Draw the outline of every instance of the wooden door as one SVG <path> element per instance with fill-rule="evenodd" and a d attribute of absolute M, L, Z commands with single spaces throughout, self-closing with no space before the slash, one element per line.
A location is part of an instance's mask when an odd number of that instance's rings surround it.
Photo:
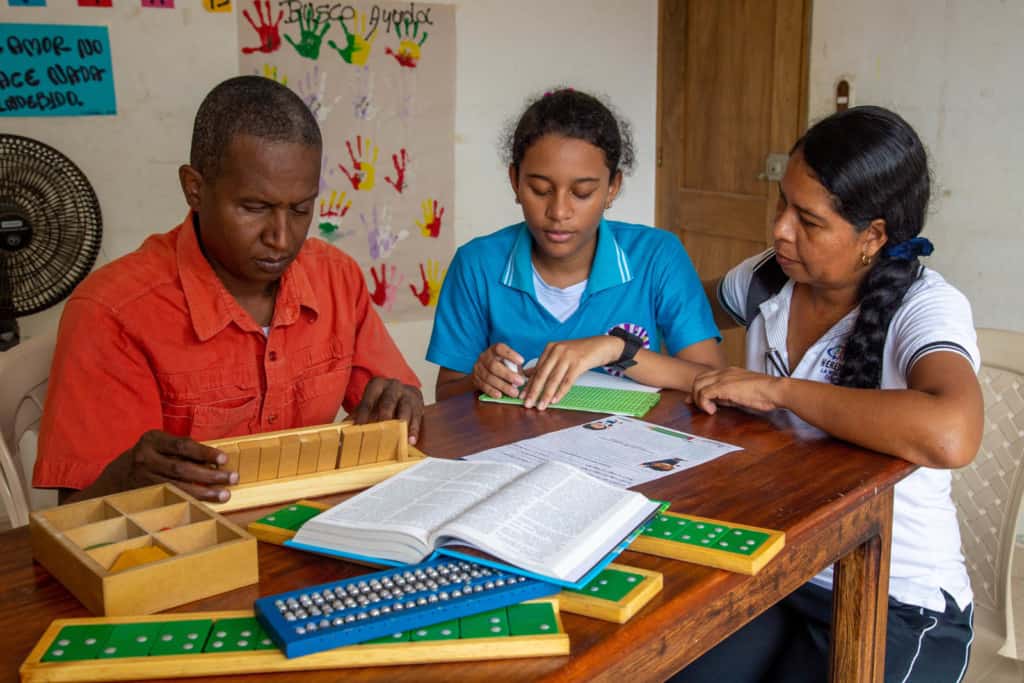
<path fill-rule="evenodd" d="M 804 128 L 809 39 L 810 0 L 661 0 L 659 10 L 658 153 L 656 176 L 656 225 L 678 233 L 703 280 L 717 279 L 732 266 L 769 245 L 779 186 L 765 176 L 767 155 L 787 153 Z M 743 365 L 743 330 L 730 330 L 725 335 L 725 348 L 730 364 Z"/>

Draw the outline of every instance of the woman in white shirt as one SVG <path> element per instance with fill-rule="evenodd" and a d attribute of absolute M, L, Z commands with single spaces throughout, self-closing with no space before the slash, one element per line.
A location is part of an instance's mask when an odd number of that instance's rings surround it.
<path fill-rule="evenodd" d="M 695 405 L 712 414 L 720 404 L 762 411 L 786 410 L 796 419 L 842 440 L 908 460 L 921 467 L 895 488 L 885 681 L 959 681 L 965 671 L 972 636 L 972 595 L 962 558 L 955 510 L 950 498 L 950 469 L 970 464 L 980 444 L 984 405 L 976 376 L 979 360 L 969 303 L 959 292 L 917 259 L 932 252 L 931 242 L 918 236 L 924 226 L 929 196 L 929 176 L 925 149 L 913 129 L 895 113 L 876 107 L 857 107 L 819 121 L 794 147 L 783 179 L 773 235 L 775 248 L 739 264 L 714 286 L 717 293 L 716 320 L 721 328 L 747 324 L 746 367 L 705 372 L 691 386 Z M 831 573 L 827 570 L 676 676 L 679 681 L 823 681 L 827 676 L 831 613 Z"/>

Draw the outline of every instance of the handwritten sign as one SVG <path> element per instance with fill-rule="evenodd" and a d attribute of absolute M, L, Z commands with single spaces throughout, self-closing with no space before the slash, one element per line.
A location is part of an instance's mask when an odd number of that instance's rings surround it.
<path fill-rule="evenodd" d="M 98 26 L 15 24 L 0 24 L 0 116 L 74 116 L 116 114 L 116 102 L 107 28 Z"/>

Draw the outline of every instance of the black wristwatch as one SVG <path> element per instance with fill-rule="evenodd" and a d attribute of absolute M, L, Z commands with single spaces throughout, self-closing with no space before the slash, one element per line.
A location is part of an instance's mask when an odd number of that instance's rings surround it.
<path fill-rule="evenodd" d="M 618 360 L 606 367 L 615 368 L 623 371 L 637 364 L 634 358 L 639 349 L 643 347 L 643 340 L 638 336 L 629 332 L 624 329 L 619 327 L 615 327 L 610 330 L 608 334 L 621 339 L 625 342 L 624 348 Z"/>

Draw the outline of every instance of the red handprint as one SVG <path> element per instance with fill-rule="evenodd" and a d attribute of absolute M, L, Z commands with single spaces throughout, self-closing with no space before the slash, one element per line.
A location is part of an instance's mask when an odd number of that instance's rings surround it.
<path fill-rule="evenodd" d="M 396 179 L 393 180 L 389 175 L 385 177 L 386 182 L 392 185 L 400 195 L 406 187 L 405 178 L 407 163 L 407 153 L 405 148 L 401 148 L 399 154 L 392 154 L 392 158 Z"/>
<path fill-rule="evenodd" d="M 259 26 L 254 22 L 247 10 L 243 10 L 243 14 L 259 37 L 260 43 L 259 47 L 243 47 L 242 52 L 247 55 L 256 52 L 270 53 L 276 51 L 281 45 L 279 26 L 285 12 L 281 9 L 276 20 L 272 25 L 269 21 L 272 15 L 269 0 L 265 0 L 266 17 L 261 9 L 259 0 L 252 0 L 259 18 Z"/>
<path fill-rule="evenodd" d="M 338 164 L 338 168 L 345 174 L 355 190 L 371 190 L 375 184 L 375 166 L 379 153 L 379 148 L 373 145 L 369 137 L 364 147 L 362 136 L 357 136 L 357 153 L 353 152 L 351 140 L 347 140 L 346 144 L 354 170 L 350 173 L 343 165 Z"/>
<path fill-rule="evenodd" d="M 409 285 L 410 289 L 415 297 L 419 300 L 422 306 L 436 306 L 440 293 L 443 280 L 447 272 L 447 268 L 442 272 L 440 266 L 440 262 L 436 260 L 428 259 L 426 269 L 426 271 L 422 262 L 419 267 L 422 280 L 422 287 L 420 291 L 416 290 L 413 284 Z"/>
<path fill-rule="evenodd" d="M 403 22 L 396 22 L 395 27 L 395 34 L 400 40 L 397 52 L 390 47 L 386 48 L 386 54 L 392 55 L 402 67 L 416 68 L 421 55 L 421 49 L 429 34 L 425 30 L 420 38 L 419 31 L 419 23 L 408 19 Z"/>
<path fill-rule="evenodd" d="M 341 220 L 353 205 L 351 200 L 346 201 L 344 192 L 339 193 L 332 189 L 329 200 L 321 199 L 320 203 L 318 227 L 323 237 L 329 240 L 339 239 L 351 234 L 352 230 L 346 231 L 341 230 Z"/>
<path fill-rule="evenodd" d="M 439 213 L 437 200 L 426 199 L 421 204 L 423 215 L 423 221 L 415 221 L 421 230 L 421 234 L 425 237 L 437 238 L 441 228 L 441 222 L 445 210 L 442 206 Z"/>
<path fill-rule="evenodd" d="M 404 280 L 404 276 L 397 272 L 397 266 L 393 265 L 390 266 L 390 276 L 391 282 L 388 282 L 388 277 L 387 266 L 381 263 L 379 276 L 374 267 L 369 268 L 374 282 L 374 287 L 371 295 L 371 299 L 376 306 L 382 307 L 390 311 L 394 302 L 398 287 Z"/>
<path fill-rule="evenodd" d="M 419 267 L 420 269 L 422 281 L 422 290 L 418 292 L 413 284 L 409 284 L 410 289 L 415 297 L 419 300 L 422 306 L 426 306 L 429 304 L 430 296 L 430 286 L 425 274 L 422 262 Z"/>

